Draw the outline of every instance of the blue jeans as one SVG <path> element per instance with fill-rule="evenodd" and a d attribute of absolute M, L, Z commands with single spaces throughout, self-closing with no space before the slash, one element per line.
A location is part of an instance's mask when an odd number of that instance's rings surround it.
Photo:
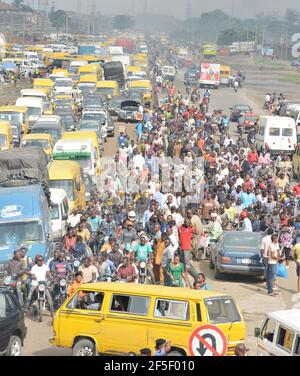
<path fill-rule="evenodd" d="M 265 267 L 264 276 L 265 280 L 267 281 L 267 277 L 268 265 L 268 257 L 263 257 L 263 262 Z"/>
<path fill-rule="evenodd" d="M 267 271 L 267 282 L 268 294 L 272 294 L 273 292 L 273 283 L 275 279 L 277 267 L 277 264 L 268 264 Z"/>

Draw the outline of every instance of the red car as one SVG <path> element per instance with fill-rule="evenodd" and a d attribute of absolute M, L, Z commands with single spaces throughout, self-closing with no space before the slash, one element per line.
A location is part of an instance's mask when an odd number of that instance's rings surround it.
<path fill-rule="evenodd" d="M 259 116 L 257 114 L 251 113 L 246 113 L 238 120 L 239 122 L 239 126 L 241 127 L 246 131 L 251 129 L 252 128 L 256 128 Z"/>

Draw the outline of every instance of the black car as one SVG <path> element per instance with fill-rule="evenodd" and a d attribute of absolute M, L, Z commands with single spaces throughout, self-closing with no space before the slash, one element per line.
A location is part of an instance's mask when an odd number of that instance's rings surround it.
<path fill-rule="evenodd" d="M 253 112 L 252 108 L 248 105 L 243 104 L 239 104 L 230 108 L 231 112 L 230 121 L 233 122 L 237 122 L 241 116 L 242 117 L 245 113 L 251 113 Z"/>
<path fill-rule="evenodd" d="M 115 125 L 113 120 L 109 112 L 108 111 L 107 118 L 107 129 L 108 137 L 114 137 L 115 133 Z"/>
<path fill-rule="evenodd" d="M 232 231 L 226 232 L 212 249 L 210 256 L 210 268 L 215 269 L 215 278 L 220 279 L 225 274 L 238 274 L 262 277 L 264 274 L 264 266 L 261 254 L 261 248 L 262 234 L 254 232 Z"/>
<path fill-rule="evenodd" d="M 74 115 L 72 114 L 61 114 L 60 117 L 61 117 L 61 121 L 65 129 L 67 129 L 67 131 L 72 131 L 76 130 L 77 125 L 77 121 Z"/>
<path fill-rule="evenodd" d="M 0 355 L 13 356 L 21 356 L 21 351 L 27 331 L 24 320 L 24 313 L 17 299 L 11 290 L 5 287 L 0 287 Z"/>
<path fill-rule="evenodd" d="M 121 108 L 118 114 L 118 121 L 121 122 L 121 121 L 128 122 L 137 122 L 137 114 L 139 110 L 140 102 L 134 100 L 128 99 L 121 103 Z"/>
<path fill-rule="evenodd" d="M 108 110 L 111 116 L 118 116 L 118 112 L 120 111 L 122 101 L 126 100 L 126 97 L 122 97 L 120 96 L 118 97 L 113 97 L 109 103 L 108 106 Z"/>

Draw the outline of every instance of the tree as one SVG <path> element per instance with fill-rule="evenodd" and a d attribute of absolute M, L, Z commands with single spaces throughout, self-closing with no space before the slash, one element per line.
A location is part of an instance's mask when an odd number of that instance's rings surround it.
<path fill-rule="evenodd" d="M 13 0 L 13 4 L 16 8 L 21 9 L 23 8 L 24 4 L 24 0 Z"/>
<path fill-rule="evenodd" d="M 67 17 L 68 17 L 65 11 L 63 10 L 54 10 L 54 8 L 51 8 L 51 10 L 49 14 L 49 19 L 51 23 L 51 25 L 57 29 L 62 28 L 64 25 L 65 27 Z"/>
<path fill-rule="evenodd" d="M 119 30 L 125 30 L 131 28 L 134 24 L 132 17 L 125 15 L 118 15 L 113 18 L 113 28 Z"/>

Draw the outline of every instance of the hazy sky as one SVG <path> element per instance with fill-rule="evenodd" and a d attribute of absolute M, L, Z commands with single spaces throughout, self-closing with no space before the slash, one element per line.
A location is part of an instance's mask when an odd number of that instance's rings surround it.
<path fill-rule="evenodd" d="M 105 14 L 128 14 L 134 12 L 138 15 L 142 11 L 144 4 L 147 4 L 148 11 L 166 13 L 173 15 L 184 19 L 186 11 L 186 5 L 189 1 L 191 4 L 192 15 L 199 16 L 202 12 L 210 10 L 219 9 L 226 11 L 229 15 L 245 17 L 249 16 L 253 16 L 261 12 L 264 12 L 269 14 L 274 12 L 283 14 L 287 7 L 300 10 L 300 1 L 298 0 L 247 0 L 160 0 L 53 0 L 57 8 L 71 9 L 76 10 L 79 3 L 80 11 L 86 9 L 88 1 L 92 5 L 94 1 L 96 9 Z"/>

